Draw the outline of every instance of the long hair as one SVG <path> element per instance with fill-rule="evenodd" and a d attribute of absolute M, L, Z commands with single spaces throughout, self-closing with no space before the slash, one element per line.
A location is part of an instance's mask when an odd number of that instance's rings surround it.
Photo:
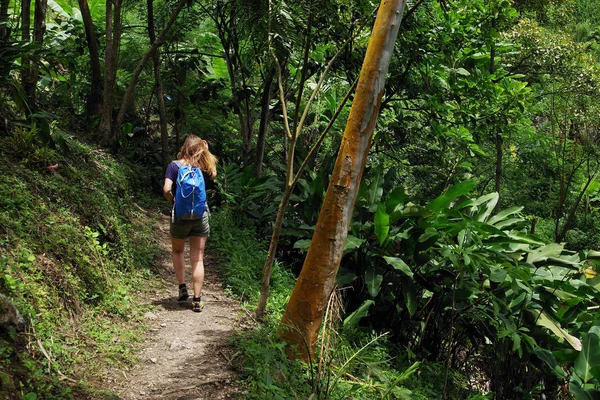
<path fill-rule="evenodd" d="M 177 156 L 179 159 L 183 160 L 185 164 L 197 167 L 213 176 L 216 175 L 216 165 L 218 161 L 217 157 L 210 153 L 205 141 L 193 134 L 189 134 L 185 140 Z"/>

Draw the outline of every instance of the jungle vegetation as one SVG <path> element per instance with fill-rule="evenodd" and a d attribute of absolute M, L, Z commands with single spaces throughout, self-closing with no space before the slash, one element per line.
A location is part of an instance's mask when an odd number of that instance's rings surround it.
<path fill-rule="evenodd" d="M 17 399 L 93 397 L 106 394 L 100 371 L 107 366 L 133 363 L 137 324 L 144 311 L 130 294 L 134 287 L 150 286 L 157 275 L 151 265 L 160 252 L 151 230 L 158 211 L 166 211 L 160 197 L 164 169 L 188 133 L 206 138 L 221 163 L 211 196 L 215 210 L 213 247 L 222 260 L 225 286 L 262 322 L 259 331 L 241 332 L 235 343 L 242 357 L 248 398 L 376 399 L 600 399 L 600 229 L 600 0 L 400 0 L 376 2 L 365 0 L 282 1 L 278 0 L 0 0 L 0 350 L 0 395 Z M 90 353 L 101 359 L 90 368 L 80 368 Z"/>

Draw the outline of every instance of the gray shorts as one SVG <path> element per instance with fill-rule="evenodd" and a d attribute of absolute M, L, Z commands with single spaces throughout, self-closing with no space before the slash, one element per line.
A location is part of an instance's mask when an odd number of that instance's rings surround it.
<path fill-rule="evenodd" d="M 175 219 L 175 221 L 172 221 L 170 225 L 170 231 L 171 237 L 179 239 L 186 239 L 190 236 L 208 237 L 210 232 L 209 219 L 209 214 L 205 213 L 203 217 L 199 219 L 193 220 L 183 220 Z"/>

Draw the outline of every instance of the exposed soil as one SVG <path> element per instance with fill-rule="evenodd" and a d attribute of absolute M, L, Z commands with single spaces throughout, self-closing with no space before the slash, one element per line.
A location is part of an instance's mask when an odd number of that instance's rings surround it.
<path fill-rule="evenodd" d="M 115 371 L 112 378 L 115 382 L 115 390 L 120 398 L 125 400 L 150 399 L 188 400 L 197 399 L 243 399 L 243 394 L 236 382 L 240 377 L 232 365 L 236 356 L 228 341 L 234 332 L 244 327 L 248 318 L 237 302 L 227 297 L 222 288 L 217 268 L 210 252 L 210 242 L 205 257 L 205 278 L 202 297 L 204 308 L 202 312 L 196 313 L 191 310 L 191 299 L 186 302 L 177 302 L 177 284 L 170 257 L 170 240 L 167 216 L 163 216 L 160 222 L 159 229 L 160 242 L 168 252 L 160 262 L 160 270 L 164 282 L 154 292 L 149 294 L 148 301 L 153 307 L 153 311 L 145 314 L 150 328 L 146 333 L 146 337 L 139 354 L 139 364 L 127 371 Z M 191 295 L 192 282 L 189 261 L 186 256 L 186 282 Z"/>

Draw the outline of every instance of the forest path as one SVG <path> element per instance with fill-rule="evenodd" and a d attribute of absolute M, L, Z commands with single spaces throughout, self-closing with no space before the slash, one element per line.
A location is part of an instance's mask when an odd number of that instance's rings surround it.
<path fill-rule="evenodd" d="M 235 331 L 243 327 L 247 318 L 238 303 L 227 297 L 222 287 L 217 269 L 210 252 L 205 255 L 205 278 L 202 297 L 205 306 L 202 312 L 196 313 L 191 310 L 191 298 L 186 302 L 177 302 L 177 283 L 171 261 L 170 252 L 169 217 L 162 215 L 157 232 L 161 245 L 168 251 L 157 266 L 164 281 L 153 291 L 149 293 L 147 300 L 154 310 L 145 314 L 150 328 L 140 351 L 138 364 L 128 371 L 120 371 L 115 377 L 115 390 L 121 399 L 127 400 L 156 399 L 181 400 L 220 399 L 233 399 L 242 398 L 242 392 L 234 383 L 239 376 L 231 365 L 234 358 L 234 351 L 227 341 Z M 192 295 L 192 282 L 188 254 L 188 243 L 186 243 L 186 282 Z"/>

